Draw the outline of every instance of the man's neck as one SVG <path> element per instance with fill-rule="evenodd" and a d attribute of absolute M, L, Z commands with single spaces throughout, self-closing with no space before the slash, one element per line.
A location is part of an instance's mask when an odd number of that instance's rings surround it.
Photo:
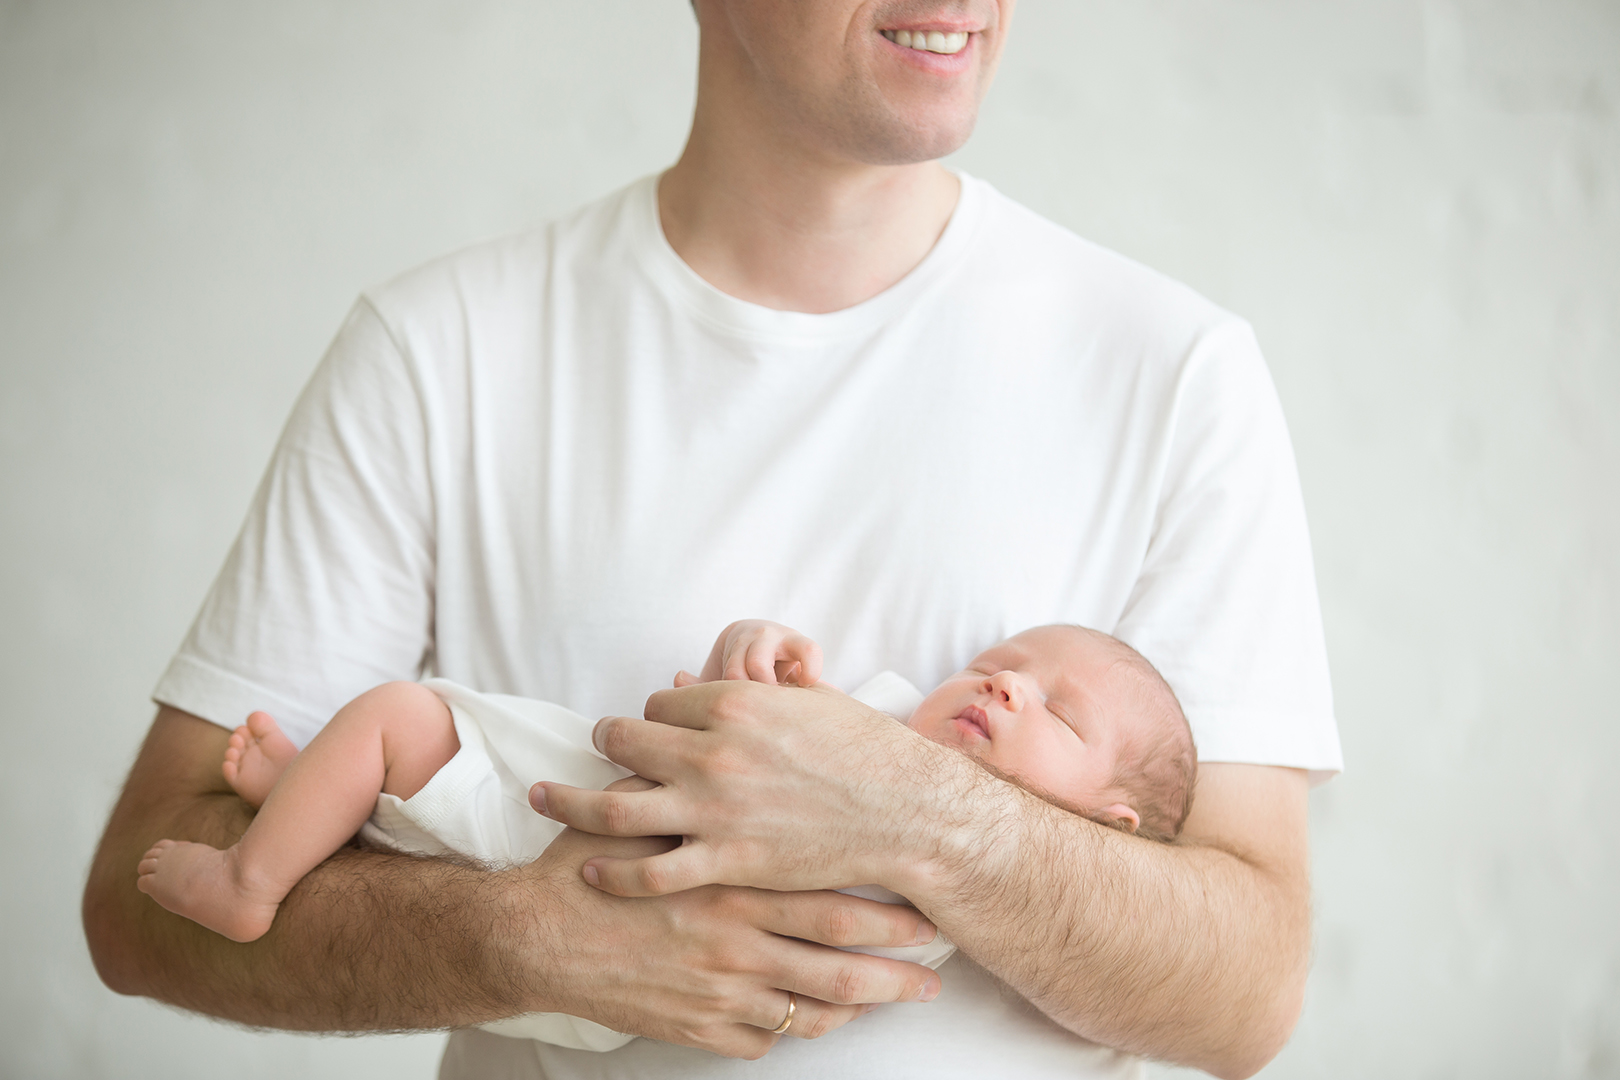
<path fill-rule="evenodd" d="M 941 235 L 958 201 L 961 182 L 936 162 L 894 166 L 866 165 L 791 145 L 793 139 L 781 136 L 764 140 L 726 135 L 703 122 L 701 113 L 682 157 L 660 180 L 658 200 L 664 233 L 674 250 L 696 273 L 722 292 L 769 308 L 822 314 L 854 306 L 891 287 L 919 264 Z"/>

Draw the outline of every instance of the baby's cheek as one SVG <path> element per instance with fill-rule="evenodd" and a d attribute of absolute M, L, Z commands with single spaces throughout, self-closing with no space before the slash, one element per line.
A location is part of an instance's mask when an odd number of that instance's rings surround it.
<path fill-rule="evenodd" d="M 1026 726 L 1019 729 L 1018 737 L 1000 740 L 995 747 L 996 758 L 993 762 L 998 768 L 1048 789 L 1067 776 L 1072 762 L 1064 747 L 1055 740 L 1040 738 Z"/>
<path fill-rule="evenodd" d="M 949 732 L 942 729 L 940 718 L 936 716 L 925 715 L 920 707 L 907 722 L 907 726 L 925 738 L 932 741 L 952 746 L 952 741 L 945 737 Z"/>
<path fill-rule="evenodd" d="M 938 710 L 932 707 L 929 699 L 925 698 L 916 708 L 905 722 L 907 726 L 921 734 L 927 735 L 928 728 Z"/>
<path fill-rule="evenodd" d="M 931 740 L 935 740 L 935 735 L 929 722 L 929 718 L 923 717 L 915 713 L 907 722 L 907 726 L 922 736 Z"/>

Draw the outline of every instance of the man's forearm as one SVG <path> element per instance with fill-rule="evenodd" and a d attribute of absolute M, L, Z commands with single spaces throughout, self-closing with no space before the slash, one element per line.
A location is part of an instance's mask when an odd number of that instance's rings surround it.
<path fill-rule="evenodd" d="M 515 977 L 502 969 L 502 945 L 517 931 L 506 909 L 518 888 L 543 885 L 448 862 L 380 852 L 344 850 L 311 873 L 287 897 L 269 934 L 250 945 L 236 944 L 162 908 L 135 889 L 135 866 L 146 847 L 162 836 L 228 846 L 245 830 L 253 812 L 216 777 L 226 733 L 175 712 L 156 723 L 96 855 L 84 900 L 85 929 L 98 970 L 110 987 L 248 1024 L 304 1030 L 389 1030 L 439 1028 L 487 1020 L 511 1012 L 510 1001 L 521 1000 Z"/>
<path fill-rule="evenodd" d="M 958 778 L 978 789 L 961 804 L 975 807 L 972 819 L 960 818 L 946 834 L 946 854 L 908 894 L 963 950 L 1067 1028 L 1103 1045 L 1201 1067 L 1222 1076 L 1248 1076 L 1270 1060 L 1287 1039 L 1300 1009 L 1309 951 L 1309 894 L 1304 831 L 1304 777 L 1292 770 L 1206 765 L 1188 829 L 1175 846 L 1148 842 L 1094 824 L 987 776 Z M 1228 841 L 1234 820 L 1247 826 L 1257 842 L 1241 846 Z"/>
<path fill-rule="evenodd" d="M 587 886 L 580 869 L 593 855 L 635 860 L 670 850 L 668 838 L 613 840 L 565 830 L 534 863 L 495 873 L 445 861 L 363 851 L 343 851 L 306 876 L 283 903 L 268 935 L 248 945 L 236 944 L 163 909 L 135 888 L 138 858 L 158 838 L 190 839 L 226 847 L 244 832 L 252 813 L 225 785 L 219 771 L 227 734 L 196 717 L 166 709 L 158 717 L 107 827 L 84 897 L 84 924 L 97 969 L 111 988 L 250 1024 L 314 1031 L 361 1031 L 444 1028 L 530 1012 L 570 1012 L 624 1031 L 734 1057 L 758 1057 L 774 1046 L 787 990 L 798 995 L 794 1037 L 815 1037 L 859 1017 L 868 1003 L 918 1000 L 937 988 L 937 977 L 925 968 L 843 952 L 827 945 L 902 946 L 917 942 L 923 922 L 913 910 L 837 894 L 805 894 L 716 887 L 628 902 Z M 648 781 L 627 777 L 609 790 L 652 788 Z"/>

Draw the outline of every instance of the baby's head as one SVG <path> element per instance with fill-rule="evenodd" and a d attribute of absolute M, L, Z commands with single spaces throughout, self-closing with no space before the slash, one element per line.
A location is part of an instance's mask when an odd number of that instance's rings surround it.
<path fill-rule="evenodd" d="M 1066 808 L 1100 822 L 1156 840 L 1171 840 L 1179 833 L 1190 806 L 1197 760 L 1190 729 L 1173 692 L 1156 670 L 1133 648 L 1105 634 L 1076 626 L 1056 625 L 1034 628 L 990 648 L 928 695 L 912 716 L 909 726 L 929 739 L 961 749 L 988 768 Z"/>

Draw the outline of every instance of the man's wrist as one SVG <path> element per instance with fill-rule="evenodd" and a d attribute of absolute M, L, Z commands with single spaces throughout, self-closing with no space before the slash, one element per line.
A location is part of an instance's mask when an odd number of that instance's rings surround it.
<path fill-rule="evenodd" d="M 547 874 L 543 861 L 491 873 L 487 903 L 489 915 L 484 932 L 469 938 L 470 961 L 476 968 L 479 983 L 486 987 L 494 1019 L 534 1012 L 568 1011 L 555 1001 L 560 951 L 547 945 L 559 941 L 559 906 L 555 902 L 558 884 Z"/>
<path fill-rule="evenodd" d="M 898 848 L 890 862 L 897 880 L 882 883 L 921 905 L 936 905 L 986 887 L 984 883 L 1004 878 L 1017 850 L 1024 792 L 954 751 L 922 740 L 917 761 L 907 763 L 909 774 L 923 779 L 909 827 L 899 831 L 895 838 Z"/>

